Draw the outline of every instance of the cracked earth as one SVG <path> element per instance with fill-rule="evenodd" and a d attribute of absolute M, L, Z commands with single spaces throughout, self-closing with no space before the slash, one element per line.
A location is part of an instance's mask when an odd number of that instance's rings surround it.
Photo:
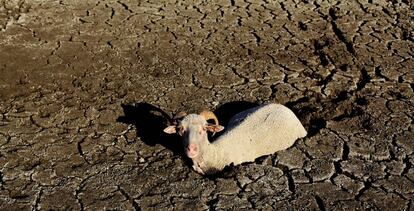
<path fill-rule="evenodd" d="M 194 209 L 201 210 L 242 209 L 263 209 L 284 210 L 301 209 L 324 210 L 347 209 L 414 210 L 414 94 L 414 17 L 412 0 L 387 0 L 323 1 L 319 0 L 261 1 L 178 1 L 88 0 L 84 1 L 20 0 L 0 0 L 0 210 L 46 210 L 50 209 L 99 210 L 105 209 L 138 210 Z M 184 156 L 178 138 L 161 134 L 168 121 L 166 116 L 181 111 L 194 112 L 206 108 L 217 111 L 219 120 L 244 104 L 284 103 L 296 113 L 310 134 L 290 148 L 258 159 L 254 162 L 232 167 L 217 175 L 205 178 L 191 170 L 191 165 Z"/>

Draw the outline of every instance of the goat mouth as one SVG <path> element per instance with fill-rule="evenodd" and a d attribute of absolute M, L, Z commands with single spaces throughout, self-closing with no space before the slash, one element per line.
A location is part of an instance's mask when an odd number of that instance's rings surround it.
<path fill-rule="evenodd" d="M 186 151 L 186 153 L 187 157 L 192 158 L 194 158 L 198 156 L 198 152 L 194 152 Z"/>

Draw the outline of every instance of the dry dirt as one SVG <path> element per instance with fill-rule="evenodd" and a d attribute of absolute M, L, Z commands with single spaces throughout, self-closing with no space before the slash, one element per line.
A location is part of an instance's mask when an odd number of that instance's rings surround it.
<path fill-rule="evenodd" d="M 320 0 L 260 1 L 209 1 L 205 0 L 187 1 L 82 0 L 64 1 L 40 0 L 0 0 L 0 210 L 100 210 L 105 209 L 132 210 L 201 209 L 205 210 L 238 209 L 268 209 L 279 210 L 306 209 L 319 210 L 353 209 L 414 210 L 414 94 L 414 25 L 413 2 L 409 0 L 386 0 L 324 1 Z M 197 175 L 183 155 L 178 137 L 164 135 L 161 131 L 168 123 L 166 116 L 182 110 L 194 112 L 204 108 L 216 110 L 221 120 L 243 107 L 270 102 L 285 104 L 297 113 L 309 132 L 306 138 L 298 140 L 293 147 L 250 163 L 230 168 L 220 174 L 209 177 Z"/>

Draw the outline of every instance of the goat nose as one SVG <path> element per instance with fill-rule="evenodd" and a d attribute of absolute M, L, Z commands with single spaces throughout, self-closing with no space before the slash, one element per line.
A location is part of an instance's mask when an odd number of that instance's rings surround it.
<path fill-rule="evenodd" d="M 187 148 L 189 152 L 190 150 L 192 152 L 193 151 L 197 151 L 197 146 L 194 144 L 189 144 Z"/>

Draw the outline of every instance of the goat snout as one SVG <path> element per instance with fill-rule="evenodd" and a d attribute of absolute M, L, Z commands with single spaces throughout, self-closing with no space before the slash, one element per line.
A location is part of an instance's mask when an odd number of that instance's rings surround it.
<path fill-rule="evenodd" d="M 193 158 L 197 156 L 198 154 L 198 146 L 194 144 L 189 144 L 186 149 L 186 153 L 189 158 Z"/>

